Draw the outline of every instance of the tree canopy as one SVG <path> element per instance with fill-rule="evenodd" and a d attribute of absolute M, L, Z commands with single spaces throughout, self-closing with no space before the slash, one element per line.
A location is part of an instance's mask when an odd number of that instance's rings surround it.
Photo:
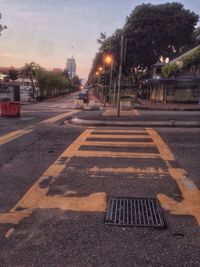
<path fill-rule="evenodd" d="M 195 13 L 185 9 L 182 4 L 173 2 L 175 3 L 169 3 L 157 5 L 148 4 L 144 4 L 136 7 L 127 19 L 124 28 L 125 37 L 128 38 L 128 51 L 130 65 L 131 64 L 141 65 L 145 67 L 149 67 L 159 60 L 160 56 L 171 58 L 180 54 L 184 47 L 185 46 L 191 44 L 192 39 L 192 35 L 199 18 Z"/>
<path fill-rule="evenodd" d="M 1 36 L 1 32 L 5 29 L 7 29 L 7 26 L 0 24 L 0 34 Z M 2 18 L 2 14 L 0 12 L 0 20 Z"/>
<path fill-rule="evenodd" d="M 34 62 L 30 62 L 32 63 L 26 63 L 24 67 L 21 70 L 21 74 L 25 74 L 23 75 L 31 80 L 32 88 L 32 94 L 33 98 L 34 98 L 36 91 L 36 83 L 39 88 L 39 94 L 41 99 L 43 98 L 52 96 L 65 94 L 79 89 L 81 82 L 81 81 L 78 76 L 76 76 L 72 79 L 71 79 L 67 76 L 65 71 L 58 73 L 52 72 L 54 71 L 47 70 Z"/>
<path fill-rule="evenodd" d="M 18 75 L 18 71 L 14 69 L 10 69 L 8 73 L 9 77 L 9 79 L 10 79 L 14 82 L 16 79 L 17 81 Z"/>
<path fill-rule="evenodd" d="M 112 53 L 114 57 L 115 69 L 118 69 L 120 49 L 120 39 L 122 34 L 124 35 L 127 45 L 126 49 L 127 53 L 126 60 L 124 64 L 124 71 L 129 72 L 137 68 L 149 70 L 152 64 L 158 62 L 161 56 L 164 58 L 168 57 L 172 59 L 178 55 L 193 43 L 195 27 L 198 21 L 199 16 L 189 10 L 185 9 L 183 5 L 179 3 L 173 2 L 169 3 L 156 5 L 150 4 L 143 4 L 136 7 L 127 18 L 122 29 L 118 29 L 109 37 L 101 34 L 100 39 L 97 40 L 100 45 L 99 50 L 94 58 L 88 81 L 95 80 L 95 74 L 98 67 L 102 64 L 105 53 Z"/>

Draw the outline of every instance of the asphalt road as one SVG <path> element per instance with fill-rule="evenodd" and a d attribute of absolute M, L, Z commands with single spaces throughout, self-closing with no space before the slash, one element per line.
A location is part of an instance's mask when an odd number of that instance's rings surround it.
<path fill-rule="evenodd" d="M 160 129 L 102 128 L 86 128 L 63 123 L 64 120 L 77 115 L 72 108 L 72 96 L 51 101 L 22 107 L 22 117 L 17 119 L 0 118 L 0 266 L 65 266 L 69 267 L 98 266 L 200 266 L 200 163 L 200 129 L 178 129 L 164 128 Z M 104 224 L 105 218 L 106 201 L 109 196 L 157 198 L 160 202 L 167 227 L 162 229 L 143 227 L 130 227 L 108 226 Z M 83 112 L 81 116 L 92 116 L 92 112 Z M 188 116 L 192 119 L 193 116 L 191 112 Z"/>

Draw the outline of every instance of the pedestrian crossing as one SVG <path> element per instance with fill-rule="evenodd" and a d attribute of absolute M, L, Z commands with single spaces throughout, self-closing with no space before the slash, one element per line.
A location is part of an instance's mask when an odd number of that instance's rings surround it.
<path fill-rule="evenodd" d="M 89 128 L 84 131 L 58 158 L 39 178 L 35 183 L 19 201 L 8 213 L 0 214 L 0 223 L 10 223 L 17 224 L 24 218 L 31 215 L 35 209 L 46 209 L 57 208 L 65 211 L 92 212 L 104 212 L 106 208 L 106 200 L 108 192 L 108 187 L 114 186 L 114 192 L 117 193 L 116 188 L 123 187 L 126 179 L 126 193 L 128 188 L 132 195 L 133 191 L 141 193 L 142 179 L 145 179 L 146 187 L 147 191 L 150 186 L 150 190 L 155 189 L 155 179 L 164 180 L 168 187 L 171 182 L 175 182 L 181 193 L 183 200 L 180 202 L 169 197 L 162 192 L 162 187 L 158 186 L 159 193 L 150 191 L 151 195 L 156 194 L 163 208 L 176 215 L 192 215 L 200 226 L 200 191 L 193 181 L 181 167 L 174 167 L 175 157 L 168 146 L 155 129 L 105 129 Z M 57 194 L 49 195 L 50 187 L 65 174 L 66 184 L 69 189 L 74 191 L 74 185 L 70 189 L 70 181 L 78 185 L 77 193 L 74 197 Z M 79 182 L 84 179 L 86 186 L 82 182 L 82 187 L 86 187 L 87 192 L 88 184 L 92 188 L 89 194 L 80 194 Z M 44 187 L 39 186 L 50 179 L 51 183 Z M 134 181 L 134 188 L 130 187 L 130 183 L 127 183 L 127 179 Z M 112 184 L 115 179 L 120 179 L 120 185 Z M 101 190 L 97 190 L 97 181 Z M 103 181 L 103 190 L 100 182 Z M 137 178 L 141 182 L 135 182 Z M 133 147 L 136 151 L 132 152 Z M 143 164 L 148 161 L 147 165 Z M 163 164 L 159 164 L 162 160 Z M 94 178 L 96 182 L 93 182 Z M 157 185 L 161 184 L 157 182 Z"/>
<path fill-rule="evenodd" d="M 131 167 L 129 166 L 119 168 L 116 164 L 106 168 L 95 166 L 90 168 L 90 172 L 95 173 L 97 177 L 100 174 L 130 174 L 138 175 L 146 178 L 150 178 L 155 175 L 161 178 L 167 177 L 167 179 L 171 179 L 175 181 L 182 195 L 183 200 L 180 202 L 173 199 L 160 192 L 157 196 L 163 208 L 167 210 L 172 214 L 177 215 L 190 215 L 194 217 L 199 225 L 200 227 L 200 191 L 193 181 L 188 175 L 185 170 L 180 167 L 173 167 L 177 166 L 175 156 L 167 145 L 160 136 L 156 130 L 148 128 L 143 130 L 109 130 L 105 129 L 101 130 L 94 129 L 88 136 L 88 139 L 83 142 L 79 143 L 80 147 L 86 146 L 91 147 L 101 147 L 103 151 L 92 151 L 85 149 L 82 151 L 76 151 L 75 156 L 78 157 L 91 157 L 110 158 L 114 157 L 124 159 L 132 158 L 133 160 L 138 158 L 142 160 L 145 159 L 154 159 L 152 158 L 160 159 L 164 162 L 165 168 L 152 166 L 143 168 L 135 166 Z M 114 152 L 106 151 L 106 147 L 127 147 L 129 150 L 131 146 L 138 147 L 138 148 L 142 146 L 144 149 L 149 146 L 152 147 L 157 148 L 158 152 L 147 153 L 141 152 L 134 153 L 126 152 Z M 148 142 L 139 142 L 143 138 L 148 139 Z M 112 139 L 115 139 L 114 143 Z M 110 136 L 112 137 L 110 141 Z"/>
<path fill-rule="evenodd" d="M 149 159 L 156 158 L 161 158 L 159 151 L 158 153 L 132 152 L 129 151 L 131 147 L 144 147 L 142 148 L 149 147 L 156 147 L 156 146 L 151 137 L 146 129 L 142 130 L 106 130 L 108 129 L 103 130 L 93 129 L 88 132 L 87 139 L 83 141 L 78 143 L 79 147 L 76 151 L 73 156 L 76 157 L 81 157 L 112 158 L 145 158 Z M 126 147 L 128 151 L 119 152 L 107 150 L 106 147 L 110 147 L 111 149 L 115 147 Z M 103 148 L 103 149 L 90 150 L 86 147 L 92 147 Z M 143 139 L 146 141 L 142 142 L 139 140 Z M 83 148 L 84 147 L 87 149 L 82 150 L 79 148 Z"/>

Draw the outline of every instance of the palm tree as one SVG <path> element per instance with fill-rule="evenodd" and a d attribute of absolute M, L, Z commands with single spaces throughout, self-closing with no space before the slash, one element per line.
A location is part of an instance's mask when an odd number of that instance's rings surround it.
<path fill-rule="evenodd" d="M 38 65 L 35 64 L 37 63 L 32 62 L 28 64 L 27 62 L 24 67 L 22 69 L 22 73 L 24 73 L 26 77 L 27 77 L 31 80 L 32 90 L 32 96 L 34 100 L 35 96 L 35 85 L 33 80 L 35 76 L 36 70 L 38 69 Z"/>
<path fill-rule="evenodd" d="M 103 45 L 105 42 L 107 38 L 106 32 L 104 33 L 102 33 L 101 31 L 100 36 L 97 40 L 97 43 L 101 45 Z"/>

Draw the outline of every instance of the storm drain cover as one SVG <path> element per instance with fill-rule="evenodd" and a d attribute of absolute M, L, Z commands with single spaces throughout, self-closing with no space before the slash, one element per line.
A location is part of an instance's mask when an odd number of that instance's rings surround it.
<path fill-rule="evenodd" d="M 109 225 L 124 226 L 135 226 L 152 227 L 165 228 L 166 226 L 158 200 L 154 198 L 141 198 L 109 197 L 108 199 L 106 215 L 105 224 Z"/>

